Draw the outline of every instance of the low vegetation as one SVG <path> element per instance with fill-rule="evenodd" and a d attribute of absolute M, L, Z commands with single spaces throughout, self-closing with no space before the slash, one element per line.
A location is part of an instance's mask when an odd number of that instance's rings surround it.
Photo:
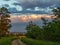
<path fill-rule="evenodd" d="M 16 38 L 14 37 L 4 37 L 0 39 L 0 45 L 11 45 L 11 42 Z"/>
<path fill-rule="evenodd" d="M 27 45 L 60 45 L 60 43 L 56 42 L 46 41 L 40 40 L 36 40 L 28 38 L 22 38 L 21 40 Z"/>

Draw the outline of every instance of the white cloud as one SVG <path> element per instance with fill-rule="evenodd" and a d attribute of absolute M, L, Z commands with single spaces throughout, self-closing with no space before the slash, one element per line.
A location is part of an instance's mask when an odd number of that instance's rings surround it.
<path fill-rule="evenodd" d="M 45 13 L 46 12 L 50 13 L 53 9 L 52 9 L 48 7 L 45 9 Z"/>
<path fill-rule="evenodd" d="M 45 12 L 50 14 L 51 12 L 52 14 L 52 9 L 48 7 L 45 8 L 35 7 L 34 10 L 33 10 L 30 8 L 29 8 L 25 10 L 31 11 L 40 11 Z"/>
<path fill-rule="evenodd" d="M 26 9 L 28 11 L 35 11 L 33 10 L 30 8 Z"/>
<path fill-rule="evenodd" d="M 44 8 L 35 7 L 35 11 L 42 11 L 48 13 L 52 13 L 52 10 L 54 10 L 48 7 Z"/>
<path fill-rule="evenodd" d="M 29 9 L 25 9 L 29 11 L 32 9 L 28 8 Z"/>
<path fill-rule="evenodd" d="M 14 0 L 15 1 L 11 0 L 7 1 L 9 2 L 2 0 L 0 0 L 0 7 L 3 7 L 3 5 L 8 4 L 10 6 L 16 1 Z"/>
<path fill-rule="evenodd" d="M 22 6 L 18 6 L 17 4 L 16 9 L 18 11 L 22 11 L 23 10 Z"/>
<path fill-rule="evenodd" d="M 39 11 L 41 9 L 39 7 L 35 7 L 35 11 Z"/>
<path fill-rule="evenodd" d="M 43 8 L 35 7 L 35 11 L 44 11 L 46 9 Z"/>
<path fill-rule="evenodd" d="M 16 6 L 12 4 L 18 1 L 14 0 L 10 0 L 8 1 L 0 0 L 0 7 L 2 7 L 6 4 L 10 6 L 6 8 L 9 8 L 7 9 L 12 8 L 16 8 L 17 11 L 22 11 L 23 10 L 21 6 Z"/>

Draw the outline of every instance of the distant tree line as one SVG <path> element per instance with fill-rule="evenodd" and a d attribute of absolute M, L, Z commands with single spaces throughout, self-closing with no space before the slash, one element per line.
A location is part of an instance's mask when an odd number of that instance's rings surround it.
<path fill-rule="evenodd" d="M 56 41 L 60 41 L 60 7 L 57 8 L 52 10 L 54 15 L 57 17 L 55 18 L 54 19 L 53 17 L 52 22 L 48 22 L 47 24 L 47 20 L 45 18 L 41 18 L 43 22 L 44 26 L 42 28 L 32 22 L 33 21 L 29 22 L 29 23 L 26 27 L 27 32 L 26 35 L 27 37 L 35 39 L 46 40 Z"/>

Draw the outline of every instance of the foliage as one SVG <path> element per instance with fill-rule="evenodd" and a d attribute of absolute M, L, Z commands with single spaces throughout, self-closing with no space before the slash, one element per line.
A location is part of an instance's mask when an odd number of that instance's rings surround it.
<path fill-rule="evenodd" d="M 44 39 L 48 40 L 59 41 L 60 41 L 60 21 L 54 21 L 56 22 L 48 23 L 48 25 L 43 28 L 44 32 Z"/>
<path fill-rule="evenodd" d="M 48 25 L 47 24 L 47 22 L 48 20 L 42 17 L 41 19 L 43 22 L 44 26 Z"/>
<path fill-rule="evenodd" d="M 1 8 L 0 9 L 0 38 L 1 36 L 5 36 L 5 34 L 9 32 L 10 31 L 8 31 L 11 26 L 11 22 L 9 18 L 10 18 L 9 12 L 7 8 L 3 7 Z"/>
<path fill-rule="evenodd" d="M 42 19 L 44 26 L 41 28 L 35 24 L 31 21 L 27 27 L 26 28 L 27 32 L 27 36 L 31 37 L 32 38 L 36 39 L 49 40 L 56 41 L 60 41 L 60 8 L 56 8 L 58 9 L 53 9 L 53 13 L 55 14 L 56 18 L 52 20 L 54 21 L 50 22 L 46 22 L 49 21 L 44 18 L 42 18 Z"/>
<path fill-rule="evenodd" d="M 52 10 L 54 15 L 58 17 L 56 18 L 60 18 L 60 7 L 56 7 L 58 8 Z"/>
<path fill-rule="evenodd" d="M 56 42 L 47 41 L 41 40 L 36 40 L 28 38 L 22 38 L 21 40 L 27 45 L 60 45 L 60 43 Z"/>
<path fill-rule="evenodd" d="M 27 31 L 27 35 L 26 33 L 27 37 L 28 37 L 36 39 L 39 39 L 41 34 L 40 31 L 41 33 L 41 28 L 35 24 L 34 25 L 32 21 L 30 22 L 29 23 L 27 27 L 26 26 Z"/>
<path fill-rule="evenodd" d="M 11 42 L 16 38 L 12 37 L 2 37 L 4 38 L 0 39 L 0 45 L 11 45 Z"/>

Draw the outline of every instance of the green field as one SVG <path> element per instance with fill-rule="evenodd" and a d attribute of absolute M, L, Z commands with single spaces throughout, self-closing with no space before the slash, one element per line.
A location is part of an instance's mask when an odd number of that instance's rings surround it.
<path fill-rule="evenodd" d="M 0 39 L 0 45 L 11 45 L 12 40 L 14 40 L 14 37 L 2 37 L 4 38 Z"/>
<path fill-rule="evenodd" d="M 56 42 L 46 41 L 40 40 L 36 40 L 27 38 L 23 38 L 21 39 L 25 44 L 30 45 L 60 45 L 60 43 Z"/>

